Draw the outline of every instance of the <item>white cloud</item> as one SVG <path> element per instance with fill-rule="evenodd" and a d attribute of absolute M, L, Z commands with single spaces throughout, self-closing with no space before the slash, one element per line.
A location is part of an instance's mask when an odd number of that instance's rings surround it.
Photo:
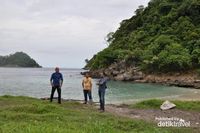
<path fill-rule="evenodd" d="M 111 0 L 103 1 L 85 0 L 84 2 L 80 0 L 0 0 L 0 54 L 6 54 L 17 51 L 25 51 L 38 61 L 41 65 L 46 66 L 79 67 L 83 67 L 85 58 L 91 58 L 93 54 L 99 51 L 105 47 L 104 38 L 108 32 L 116 30 L 121 20 L 131 17 L 138 6 L 142 4 L 146 5 L 149 0 L 136 0 L 132 1 L 126 0 Z"/>

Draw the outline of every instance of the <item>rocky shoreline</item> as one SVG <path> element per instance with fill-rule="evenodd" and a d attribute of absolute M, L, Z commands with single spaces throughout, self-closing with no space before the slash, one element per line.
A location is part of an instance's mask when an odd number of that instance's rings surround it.
<path fill-rule="evenodd" d="M 106 69 L 92 70 L 89 71 L 90 75 L 94 78 L 99 78 L 102 72 L 103 73 L 104 72 L 111 80 L 122 81 L 127 81 L 139 83 L 154 83 L 166 85 L 171 86 L 185 87 L 192 88 L 200 89 L 200 77 L 194 72 L 176 73 L 157 74 L 146 74 L 141 71 L 138 67 L 132 66 L 128 66 L 123 63 L 115 63 L 117 64 L 113 64 L 107 68 Z"/>

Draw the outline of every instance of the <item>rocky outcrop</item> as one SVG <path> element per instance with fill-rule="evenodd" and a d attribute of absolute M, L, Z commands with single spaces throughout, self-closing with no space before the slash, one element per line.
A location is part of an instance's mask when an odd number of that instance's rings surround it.
<path fill-rule="evenodd" d="M 115 63 L 110 66 L 109 67 L 105 69 L 101 69 L 92 71 L 89 72 L 92 77 L 96 78 L 100 77 L 101 73 L 105 73 L 109 78 L 113 80 L 124 81 L 129 81 L 142 80 L 144 77 L 144 73 L 142 73 L 138 67 L 132 66 L 130 66 L 126 65 L 123 61 L 119 63 Z"/>
<path fill-rule="evenodd" d="M 150 74 L 144 77 L 144 82 L 149 83 L 157 83 L 167 85 L 169 85 L 183 87 L 199 88 L 198 89 L 200 88 L 200 83 L 199 76 L 193 72 L 190 73 L 178 74 L 177 73 L 171 74 Z M 140 82 L 139 80 L 138 82 Z"/>
<path fill-rule="evenodd" d="M 110 78 L 110 79 L 120 81 L 131 81 L 139 83 L 154 83 L 172 86 L 187 87 L 200 89 L 200 77 L 194 72 L 175 73 L 165 74 L 145 74 L 137 67 L 133 65 L 131 66 L 127 65 L 124 61 L 120 61 L 122 62 L 111 64 L 108 68 L 96 70 L 91 70 L 89 71 L 90 75 L 94 78 L 99 78 L 103 72 L 104 73 Z"/>

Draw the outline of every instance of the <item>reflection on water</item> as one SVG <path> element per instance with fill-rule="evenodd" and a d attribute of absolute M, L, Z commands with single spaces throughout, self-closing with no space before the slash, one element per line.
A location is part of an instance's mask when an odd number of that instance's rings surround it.
<path fill-rule="evenodd" d="M 50 84 L 50 76 L 54 70 L 50 68 L 0 68 L 0 95 L 21 95 L 35 97 L 39 98 L 44 97 L 49 97 L 51 89 Z M 169 98 L 178 97 L 187 94 L 199 92 L 199 90 L 190 89 L 186 88 L 172 87 L 165 86 L 152 84 L 143 84 L 114 81 L 109 81 L 106 96 L 107 103 L 125 103 L 131 101 L 136 101 L 144 99 L 154 98 L 171 97 Z M 69 99 L 77 99 L 82 100 L 83 98 L 81 82 L 83 77 L 80 75 L 81 69 L 60 69 L 64 77 L 64 83 L 62 89 L 62 98 Z M 93 95 L 94 101 L 98 101 L 98 97 L 97 92 L 98 88 L 95 84 L 96 80 L 93 80 Z"/>

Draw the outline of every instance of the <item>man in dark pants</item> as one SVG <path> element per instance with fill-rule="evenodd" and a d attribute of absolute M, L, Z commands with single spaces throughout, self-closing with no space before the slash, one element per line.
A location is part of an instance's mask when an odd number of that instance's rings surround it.
<path fill-rule="evenodd" d="M 60 74 L 59 69 L 57 66 L 55 69 L 55 74 L 54 72 L 51 76 L 50 81 L 52 88 L 50 99 L 50 102 L 52 102 L 55 90 L 57 90 L 58 96 L 58 103 L 61 104 L 61 89 L 63 82 L 63 77 L 61 73 Z"/>
<path fill-rule="evenodd" d="M 103 73 L 98 83 L 96 84 L 99 85 L 99 90 L 98 90 L 100 105 L 100 111 L 104 112 L 105 110 L 105 92 L 107 87 L 106 83 L 107 85 L 108 78 L 104 76 L 106 75 Z"/>

